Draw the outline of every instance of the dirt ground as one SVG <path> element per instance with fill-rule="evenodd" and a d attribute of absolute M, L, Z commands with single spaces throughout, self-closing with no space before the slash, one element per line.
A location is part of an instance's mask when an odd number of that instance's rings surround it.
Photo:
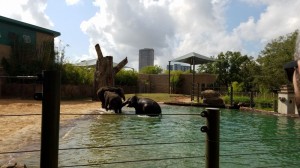
<path fill-rule="evenodd" d="M 2 152 L 17 151 L 24 148 L 24 146 L 32 141 L 39 142 L 41 133 L 41 120 L 42 102 L 33 100 L 14 100 L 10 99 L 6 100 L 0 99 L 0 153 Z M 82 116 L 84 114 L 100 109 L 101 103 L 99 102 L 93 102 L 89 100 L 85 100 L 81 101 L 61 101 L 60 112 L 62 114 L 66 113 L 79 114 L 77 115 L 60 115 L 60 125 L 65 124 L 72 119 Z M 4 115 L 24 115 L 26 116 L 2 116 Z M 27 115 L 28 114 L 40 114 L 38 115 Z"/>

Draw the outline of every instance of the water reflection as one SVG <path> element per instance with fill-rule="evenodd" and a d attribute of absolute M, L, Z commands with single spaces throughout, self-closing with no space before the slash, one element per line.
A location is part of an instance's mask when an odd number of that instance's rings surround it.
<path fill-rule="evenodd" d="M 164 115 L 160 118 L 143 117 L 131 115 L 107 115 L 105 116 L 94 116 L 83 118 L 74 122 L 66 127 L 61 129 L 60 148 L 83 148 L 81 149 L 63 150 L 59 151 L 59 166 L 66 166 L 88 164 L 96 164 L 96 167 L 190 167 L 205 167 L 205 134 L 200 132 L 200 127 L 205 125 L 205 119 L 199 116 L 193 115 Z M 224 168 L 241 167 L 298 167 L 300 164 L 300 119 L 283 117 L 233 110 L 222 109 L 220 121 L 220 167 Z M 186 107 L 162 105 L 163 114 L 178 114 L 201 113 L 203 109 L 195 107 Z M 16 159 L 21 162 L 27 163 L 28 167 L 38 167 L 39 163 L 39 159 L 36 153 L 25 154 Z M 132 109 L 125 108 L 123 111 L 128 114 L 135 113 Z M 196 143 L 172 143 L 173 142 L 198 142 Z M 147 145 L 131 145 L 133 144 L 149 144 Z M 109 148 L 99 148 L 99 147 L 111 146 Z M 125 162 L 127 161 L 140 161 L 138 162 Z M 195 158 L 192 156 L 200 156 Z"/>

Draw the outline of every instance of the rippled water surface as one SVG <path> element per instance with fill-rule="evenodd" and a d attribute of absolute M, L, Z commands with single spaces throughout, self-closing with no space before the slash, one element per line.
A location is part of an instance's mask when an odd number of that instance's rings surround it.
<path fill-rule="evenodd" d="M 60 148 L 69 150 L 59 150 L 59 166 L 64 167 L 168 167 L 205 167 L 205 134 L 200 132 L 200 127 L 205 125 L 205 119 L 199 116 L 193 115 L 164 115 L 160 118 L 143 117 L 132 115 L 102 115 L 85 117 L 61 129 Z M 221 109 L 220 141 L 220 167 L 224 168 L 241 167 L 298 167 L 300 164 L 300 119 L 274 116 L 233 110 Z M 161 105 L 163 114 L 200 114 L 203 110 L 202 108 Z M 30 167 L 38 167 L 39 163 L 39 153 L 31 154 L 18 158 Z M 123 108 L 124 114 L 133 114 L 135 109 Z"/>

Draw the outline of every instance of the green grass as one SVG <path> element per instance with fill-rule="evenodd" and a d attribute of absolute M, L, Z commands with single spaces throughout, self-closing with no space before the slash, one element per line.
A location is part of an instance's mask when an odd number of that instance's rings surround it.
<path fill-rule="evenodd" d="M 176 94 L 160 93 L 139 93 L 135 94 L 126 94 L 125 97 L 127 98 L 131 97 L 135 95 L 139 97 L 140 98 L 149 98 L 154 100 L 158 102 L 167 102 L 174 101 L 175 99 L 175 97 L 184 97 L 185 95 L 180 94 Z"/>

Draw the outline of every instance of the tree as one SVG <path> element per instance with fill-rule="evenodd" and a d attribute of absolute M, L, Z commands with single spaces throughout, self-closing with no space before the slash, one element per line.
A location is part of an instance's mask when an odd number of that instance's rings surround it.
<path fill-rule="evenodd" d="M 221 86 L 226 86 L 226 87 L 230 86 L 232 82 L 236 81 L 237 82 L 243 82 L 244 78 L 242 72 L 242 68 L 246 62 L 250 59 L 247 55 L 243 55 L 239 52 L 226 51 L 225 55 L 222 51 L 217 57 L 218 58 L 213 58 L 217 61 L 214 62 L 199 66 L 198 71 L 199 72 L 203 72 L 217 74 L 218 76 L 216 83 Z"/>
<path fill-rule="evenodd" d="M 243 91 L 249 91 L 252 89 L 257 90 L 259 89 L 255 87 L 258 87 L 260 82 L 257 80 L 257 76 L 260 76 L 261 72 L 261 68 L 257 62 L 251 57 L 249 59 L 244 62 L 241 66 L 240 70 L 241 78 L 241 84 L 243 84 Z"/>
<path fill-rule="evenodd" d="M 295 46 L 298 33 L 298 29 L 295 32 L 288 34 L 285 36 L 281 36 L 278 38 L 273 40 L 265 46 L 264 50 L 261 51 L 259 56 L 257 60 L 261 67 L 261 76 L 256 76 L 256 80 L 261 82 L 260 83 L 261 87 L 268 88 L 266 89 L 274 88 L 278 88 L 282 85 L 288 83 L 285 74 L 283 67 L 284 64 L 292 60 L 293 60 L 293 56 L 295 51 Z"/>
<path fill-rule="evenodd" d="M 160 66 L 154 65 L 156 66 L 146 66 L 141 69 L 140 73 L 145 74 L 160 74 L 163 70 Z"/>

